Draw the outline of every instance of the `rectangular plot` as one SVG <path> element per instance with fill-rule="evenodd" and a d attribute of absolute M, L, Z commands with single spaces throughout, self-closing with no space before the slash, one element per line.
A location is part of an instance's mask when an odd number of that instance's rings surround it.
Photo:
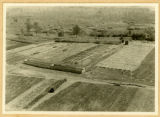
<path fill-rule="evenodd" d="M 35 48 L 37 46 L 33 44 L 28 44 L 30 45 L 19 47 L 20 48 L 15 48 L 11 50 L 9 50 L 7 51 L 7 55 L 14 54 L 27 50 L 32 49 L 30 48 Z"/>
<path fill-rule="evenodd" d="M 90 72 L 89 77 L 95 79 L 110 80 L 114 81 L 129 82 L 134 83 L 131 78 L 131 72 L 128 70 L 114 69 L 107 68 L 101 67 L 96 67 L 95 69 Z"/>
<path fill-rule="evenodd" d="M 124 90 L 127 88 L 123 87 L 119 87 L 105 84 L 97 84 L 85 83 L 77 82 L 79 83 L 75 83 L 66 89 L 62 91 L 58 94 L 52 97 L 48 100 L 42 103 L 32 110 L 55 111 L 112 111 L 114 110 L 110 110 L 111 105 L 114 103 L 117 98 L 119 98 L 119 94 Z M 123 95 L 127 95 L 123 93 L 122 92 L 121 100 L 123 97 Z M 124 98 L 126 99 L 127 98 L 128 100 L 128 97 Z M 120 105 L 123 106 L 127 106 L 125 105 Z M 132 96 L 133 95 L 129 96 L 132 97 Z M 126 92 L 127 93 L 130 91 Z M 118 106 L 117 104 L 116 106 Z"/>
<path fill-rule="evenodd" d="M 23 46 L 29 45 L 28 44 L 14 41 L 7 40 L 7 45 L 6 43 L 7 47 L 6 49 L 8 50 L 16 48 Z"/>
<path fill-rule="evenodd" d="M 23 61 L 25 58 L 25 56 L 17 54 L 9 54 L 11 55 L 7 55 L 7 60 L 5 61 L 9 64 L 16 64 L 21 62 L 19 61 Z"/>
<path fill-rule="evenodd" d="M 139 67 L 139 68 L 134 71 L 134 76 L 135 80 L 138 80 L 140 82 L 145 82 L 149 85 L 150 85 L 154 86 L 155 82 L 155 49 L 153 49 L 146 57 Z"/>
<path fill-rule="evenodd" d="M 134 96 L 133 99 L 129 105 L 127 109 L 127 111 L 142 112 L 153 112 L 154 110 L 154 105 L 155 107 L 154 103 L 155 105 L 154 101 L 155 97 L 154 99 L 154 90 L 140 89 L 139 89 Z"/>
<path fill-rule="evenodd" d="M 114 54 L 108 58 L 103 61 L 100 62 L 97 66 L 109 68 L 120 69 L 129 70 L 134 71 L 141 63 L 148 54 L 154 47 L 153 45 L 147 44 L 149 45 L 145 44 L 137 45 L 131 43 L 131 44 L 126 46 L 118 52 Z"/>
<path fill-rule="evenodd" d="M 73 66 L 84 67 L 88 69 L 89 67 L 94 65 L 98 62 L 102 60 L 104 57 L 108 57 L 109 56 L 115 52 L 117 48 L 121 47 L 120 46 L 110 45 L 105 44 L 105 46 L 103 43 L 102 45 L 98 45 L 94 47 L 88 49 L 72 56 L 67 58 L 62 61 L 62 64 L 68 64 Z"/>
<path fill-rule="evenodd" d="M 126 88 L 117 98 L 117 99 L 113 104 L 109 110 L 112 111 L 126 111 L 127 108 L 131 101 L 132 101 L 133 97 L 135 94 L 137 90 L 136 88 Z"/>
<path fill-rule="evenodd" d="M 27 50 L 25 50 L 21 52 L 18 53 L 24 55 L 29 56 L 33 56 L 39 54 L 46 53 L 44 52 L 50 51 L 61 48 L 62 47 L 66 45 L 64 44 L 42 44 L 44 45 L 39 45 L 35 47 L 31 48 Z"/>
<path fill-rule="evenodd" d="M 87 56 L 88 55 L 92 54 L 95 50 L 96 49 L 100 46 L 98 45 L 95 46 L 90 48 L 75 55 L 69 57 L 63 60 L 63 62 L 67 62 L 65 63 L 70 62 L 74 61 L 79 60 Z"/>
<path fill-rule="evenodd" d="M 104 52 L 104 48 L 107 49 L 108 47 L 108 45 L 98 45 L 93 47 L 92 47 L 86 50 L 72 56 L 67 58 L 62 61 L 63 64 L 71 64 L 77 66 L 81 66 L 81 67 L 86 65 L 83 65 L 84 61 L 86 61 L 86 58 L 88 61 L 91 57 L 96 56 L 93 58 L 98 59 L 95 57 L 99 57 L 95 55 L 99 54 L 100 49 L 102 54 L 103 50 Z M 78 64 L 75 64 L 76 63 Z"/>
<path fill-rule="evenodd" d="M 6 103 L 7 103 L 16 97 L 20 94 L 27 90 L 28 89 L 35 84 L 43 80 L 42 78 L 25 77 L 21 76 L 11 75 L 7 75 L 6 78 L 6 93 L 5 95 L 6 99 Z"/>
<path fill-rule="evenodd" d="M 43 61 L 51 63 L 57 63 L 63 60 L 68 57 L 78 53 L 94 46 L 96 45 L 94 44 L 74 44 L 64 43 L 60 45 L 60 47 L 57 48 L 53 48 L 48 51 L 44 53 L 40 53 L 32 56 L 29 58 L 33 59 L 32 58 L 36 59 L 37 58 L 41 60 L 42 61 Z M 57 45 L 59 46 L 59 44 Z"/>
<path fill-rule="evenodd" d="M 66 79 L 62 80 L 57 80 L 59 81 L 55 80 L 51 79 L 53 80 L 49 80 L 48 83 L 43 86 L 41 86 L 37 89 L 40 90 L 36 93 L 37 92 L 30 92 L 34 94 L 34 98 L 31 98 L 26 105 L 27 106 L 24 106 L 25 109 L 29 108 L 34 104 L 38 102 L 39 100 L 40 99 L 47 95 L 48 93 L 49 91 L 50 93 L 50 89 L 53 88 L 54 89 L 53 93 L 56 89 L 57 91 L 57 87 L 58 89 L 65 81 L 66 83 Z M 29 95 L 31 95 L 30 93 Z"/>
<path fill-rule="evenodd" d="M 16 98 L 7 104 L 7 108 L 8 107 L 14 110 L 19 109 L 23 109 L 35 101 L 37 101 L 34 99 L 40 98 L 47 94 L 49 89 L 51 88 L 49 87 L 54 87 L 54 84 L 56 84 L 56 80 L 50 79 L 52 80 L 44 80 L 36 85 L 35 85 L 31 88 L 24 92 Z M 60 83 L 59 85 L 61 85 Z"/>
<path fill-rule="evenodd" d="M 62 39 L 58 38 L 54 40 L 57 42 L 65 42 L 80 43 L 95 43 L 100 44 L 98 43 L 105 44 L 116 44 L 116 45 L 121 43 L 121 39 L 120 41 L 119 37 L 104 37 L 106 38 L 103 37 L 95 39 L 96 38 L 81 37 L 83 38 L 75 38 L 69 37 L 71 38 L 60 38 Z"/>

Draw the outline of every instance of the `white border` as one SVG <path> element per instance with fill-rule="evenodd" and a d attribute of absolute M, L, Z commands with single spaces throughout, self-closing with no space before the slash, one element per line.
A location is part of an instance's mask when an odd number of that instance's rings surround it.
<path fill-rule="evenodd" d="M 158 3 L 155 7 L 155 113 L 156 111 L 158 115 L 158 109 L 159 111 L 158 107 L 159 109 L 158 104 L 159 104 L 158 95 L 158 87 L 159 89 L 158 84 L 159 81 L 158 76 L 158 71 L 159 73 L 158 66 L 159 63 L 158 58 L 158 52 L 159 54 L 158 50 L 159 46 L 158 44 L 159 36 L 158 38 L 159 34 L 158 36 L 159 30 L 159 6 Z"/>
<path fill-rule="evenodd" d="M 3 68 L 3 73 L 2 73 L 3 75 L 2 82 L 3 80 L 2 85 L 2 113 L 5 113 L 5 83 L 6 69 L 6 19 L 5 21 L 6 17 L 6 9 L 4 4 L 3 9 L 3 58 L 2 65 L 3 63 L 2 67 L 3 66 L 2 70 Z"/>
<path fill-rule="evenodd" d="M 68 7 L 73 6 L 82 6 L 86 7 L 85 6 L 89 7 L 102 6 L 141 6 L 139 7 L 148 6 L 154 6 L 152 7 L 158 6 L 158 3 L 4 3 L 4 6 L 24 6 L 22 7 L 27 6 L 43 6 L 41 7 L 46 6 L 44 7 L 49 6 L 70 6 Z"/>
<path fill-rule="evenodd" d="M 159 10 L 158 11 L 159 6 L 158 3 L 120 3 L 4 3 L 3 8 L 3 46 L 3 76 L 2 99 L 2 113 L 5 114 L 53 114 L 64 115 L 68 114 L 79 115 L 116 115 L 158 115 L 158 64 L 157 65 L 156 63 L 158 63 L 158 35 L 159 30 L 158 26 Z M 5 73 L 6 73 L 5 69 L 6 65 L 5 66 L 6 60 L 6 39 L 6 8 L 11 6 L 14 7 L 20 6 L 24 7 L 25 6 L 58 6 L 85 6 L 89 7 L 102 6 L 137 6 L 146 7 L 150 6 L 155 7 L 155 107 L 155 112 L 100 112 L 96 111 L 92 112 L 88 112 L 72 111 L 74 112 L 68 111 L 47 111 L 12 111 L 6 112 L 5 109 Z"/>

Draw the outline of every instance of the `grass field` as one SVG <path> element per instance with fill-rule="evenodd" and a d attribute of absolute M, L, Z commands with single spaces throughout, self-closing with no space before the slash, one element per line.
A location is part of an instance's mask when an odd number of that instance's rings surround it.
<path fill-rule="evenodd" d="M 142 63 L 141 63 L 140 67 L 136 70 L 134 72 L 134 77 L 137 82 L 144 82 L 149 85 L 153 85 L 154 87 L 155 83 L 155 49 L 153 49 L 146 57 Z"/>
<path fill-rule="evenodd" d="M 137 91 L 139 91 L 139 89 L 137 88 L 125 87 L 109 85 L 98 84 L 94 84 L 77 82 L 66 89 L 62 91 L 58 94 L 52 97 L 48 100 L 44 102 L 35 108 L 34 110 L 39 111 L 41 110 L 46 111 L 126 111 L 130 106 L 131 102 L 134 104 L 133 100 L 135 99 L 133 98 L 137 98 Z M 143 109 L 143 111 L 146 111 L 147 106 L 145 108 L 139 100 L 139 107 L 141 104 L 144 108 Z M 154 99 L 151 98 L 155 96 L 154 95 L 146 99 L 150 100 L 149 101 Z M 154 104 L 152 104 L 151 110 L 148 110 L 147 108 L 147 111 L 151 111 L 155 109 L 152 109 Z M 138 95 L 139 97 L 143 97 L 143 93 Z M 131 109 L 132 111 L 136 110 L 136 106 L 135 108 L 132 108 Z M 146 102 L 142 102 L 144 103 L 148 103 L 147 100 Z M 146 94 L 149 95 L 153 93 L 151 93 Z M 132 106 L 133 107 L 134 105 L 133 104 Z"/>
<path fill-rule="evenodd" d="M 8 50 L 13 49 L 19 47 L 28 45 L 28 44 L 14 41 L 8 40 L 7 41 L 6 47 L 7 45 L 6 49 Z"/>
<path fill-rule="evenodd" d="M 6 79 L 6 96 L 5 96 L 7 108 L 11 111 L 19 109 L 27 109 L 29 108 L 36 103 L 42 98 L 49 93 L 50 89 L 53 88 L 55 92 L 63 83 L 67 81 L 66 79 L 59 80 L 51 79 L 46 79 L 31 77 L 27 77 L 11 75 L 8 75 Z"/>
<path fill-rule="evenodd" d="M 139 89 L 135 94 L 134 98 L 133 99 L 127 109 L 127 111 L 133 111 L 131 112 L 135 111 L 134 112 L 138 111 L 145 112 L 145 111 L 148 112 L 153 111 L 155 110 L 154 106 L 155 102 L 155 96 L 154 96 L 155 94 L 153 90 L 141 89 Z"/>
<path fill-rule="evenodd" d="M 42 78 L 27 77 L 21 76 L 11 75 L 7 75 L 6 78 L 6 95 L 5 93 L 6 98 L 5 103 L 7 103 L 17 97 L 17 96 L 25 91 L 30 88 L 37 83 L 43 80 Z"/>
<path fill-rule="evenodd" d="M 27 104 L 24 108 L 26 108 L 26 109 L 31 107 L 32 105 L 36 103 L 42 98 L 50 92 L 48 91 L 52 88 L 54 88 L 54 91 L 58 89 L 56 88 L 59 88 L 65 81 L 66 83 L 66 79 L 62 80 L 57 80 L 59 81 L 55 80 L 48 80 L 47 84 L 44 83 L 42 87 L 41 85 L 38 89 L 39 90 L 38 94 L 36 90 L 33 92 L 31 93 L 34 93 L 35 96 L 36 94 L 35 98 L 32 99 L 32 101 L 29 101 L 31 102 Z"/>
<path fill-rule="evenodd" d="M 13 64 L 14 65 L 22 62 L 26 57 L 22 55 L 18 54 L 7 54 L 6 58 L 6 62 L 9 64 Z"/>
<path fill-rule="evenodd" d="M 21 43 L 34 44 L 41 43 L 49 41 L 53 41 L 53 38 L 56 36 L 47 35 L 49 36 L 42 34 L 36 34 L 32 36 L 26 36 L 20 35 L 16 38 L 10 39 L 12 41 L 16 41 Z"/>

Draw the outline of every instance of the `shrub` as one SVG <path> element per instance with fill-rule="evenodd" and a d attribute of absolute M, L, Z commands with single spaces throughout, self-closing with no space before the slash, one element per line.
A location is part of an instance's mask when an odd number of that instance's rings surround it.
<path fill-rule="evenodd" d="M 59 33 L 58 31 L 58 37 L 63 37 L 64 36 L 64 32 L 60 31 Z"/>
<path fill-rule="evenodd" d="M 40 33 L 41 31 L 41 29 L 38 22 L 34 22 L 33 27 L 35 29 L 35 33 Z"/>
<path fill-rule="evenodd" d="M 80 27 L 77 25 L 76 24 L 73 28 L 73 35 L 78 35 L 80 31 Z"/>
<path fill-rule="evenodd" d="M 133 34 L 132 37 L 133 40 L 145 40 L 145 35 L 143 34 Z"/>
<path fill-rule="evenodd" d="M 27 19 L 25 25 L 26 23 L 26 31 L 29 32 L 30 32 L 30 31 L 32 27 L 32 25 L 30 19 L 29 18 Z"/>

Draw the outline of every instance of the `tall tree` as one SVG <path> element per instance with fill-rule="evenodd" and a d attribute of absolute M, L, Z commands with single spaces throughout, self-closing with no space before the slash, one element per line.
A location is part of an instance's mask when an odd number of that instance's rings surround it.
<path fill-rule="evenodd" d="M 41 31 L 41 27 L 40 27 L 38 22 L 34 22 L 33 26 L 35 30 L 35 33 L 40 33 Z"/>
<path fill-rule="evenodd" d="M 26 23 L 26 29 L 27 33 L 29 33 L 32 27 L 32 25 L 30 19 L 31 18 L 27 18 L 25 25 Z"/>
<path fill-rule="evenodd" d="M 73 35 L 76 35 L 77 38 L 77 34 L 78 35 L 80 31 L 80 27 L 77 25 L 76 24 L 73 28 Z"/>

